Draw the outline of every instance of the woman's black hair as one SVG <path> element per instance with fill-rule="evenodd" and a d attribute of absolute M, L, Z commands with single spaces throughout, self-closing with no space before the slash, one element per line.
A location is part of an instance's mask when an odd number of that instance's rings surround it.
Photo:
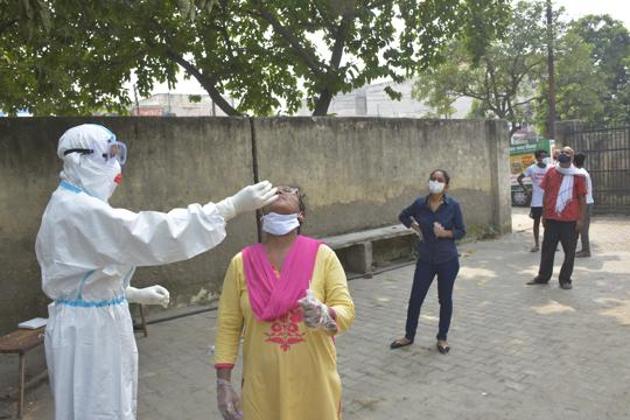
<path fill-rule="evenodd" d="M 306 194 L 302 192 L 301 188 L 298 186 L 293 186 L 291 187 L 297 188 L 298 192 L 297 191 L 299 203 L 299 210 L 302 214 L 304 217 L 306 214 L 306 207 L 305 200 Z M 303 221 L 300 221 L 300 225 L 298 228 L 297 233 L 300 234 L 303 223 Z"/>
<path fill-rule="evenodd" d="M 303 194 L 301 190 L 299 187 L 295 187 L 298 188 L 299 208 L 300 212 L 304 214 L 306 213 L 306 208 L 305 199 L 306 195 L 304 192 Z"/>
<path fill-rule="evenodd" d="M 296 185 L 286 185 L 290 188 L 293 188 L 297 190 L 298 202 L 299 212 L 304 216 L 306 213 L 306 207 L 305 200 L 306 194 L 302 193 L 302 191 L 300 187 Z M 300 223 L 300 224 L 297 229 L 297 233 L 300 234 L 303 223 L 304 222 L 298 219 Z"/>
<path fill-rule="evenodd" d="M 435 169 L 430 173 L 429 180 L 431 180 L 431 179 L 436 172 L 440 172 L 443 174 L 446 186 L 447 185 L 449 185 L 450 181 L 450 177 L 448 173 L 445 170 L 441 169 Z"/>

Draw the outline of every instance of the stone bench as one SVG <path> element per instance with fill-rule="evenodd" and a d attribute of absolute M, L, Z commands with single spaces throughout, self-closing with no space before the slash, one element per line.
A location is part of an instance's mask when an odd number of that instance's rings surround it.
<path fill-rule="evenodd" d="M 374 272 L 375 268 L 386 265 L 392 261 L 404 259 L 411 260 L 417 237 L 415 232 L 401 224 L 322 238 L 320 239 L 336 252 L 349 277 L 371 277 Z"/>

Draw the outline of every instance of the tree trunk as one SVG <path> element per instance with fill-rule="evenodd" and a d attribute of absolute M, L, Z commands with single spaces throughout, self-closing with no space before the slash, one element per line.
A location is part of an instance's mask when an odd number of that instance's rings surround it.
<path fill-rule="evenodd" d="M 243 115 L 230 105 L 223 97 L 219 91 L 212 86 L 208 86 L 200 82 L 211 98 L 213 102 L 213 111 L 215 106 L 219 106 L 219 108 L 229 116 L 239 116 Z"/>
<path fill-rule="evenodd" d="M 335 34 L 335 43 L 332 52 L 329 70 L 326 79 L 329 83 L 333 76 L 338 77 L 336 73 L 339 68 L 347 35 L 347 32 L 351 22 L 351 15 L 344 15 L 344 16 Z M 327 87 L 322 90 L 314 111 L 312 116 L 326 116 L 334 93 Z"/>
<path fill-rule="evenodd" d="M 312 116 L 327 116 L 328 109 L 332 100 L 332 93 L 326 87 L 322 92 L 317 102 L 314 110 Z"/>
<path fill-rule="evenodd" d="M 242 116 L 239 112 L 228 103 L 215 86 L 215 79 L 204 74 L 191 63 L 186 60 L 180 55 L 169 49 L 166 50 L 166 55 L 176 63 L 186 70 L 190 74 L 194 77 L 207 92 L 215 104 L 229 116 Z"/>

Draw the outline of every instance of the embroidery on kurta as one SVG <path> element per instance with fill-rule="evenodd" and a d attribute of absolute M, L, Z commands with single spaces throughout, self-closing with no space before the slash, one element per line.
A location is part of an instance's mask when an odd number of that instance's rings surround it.
<path fill-rule="evenodd" d="M 264 334 L 268 337 L 265 342 L 275 343 L 279 345 L 284 352 L 288 351 L 292 346 L 301 342 L 305 341 L 303 337 L 305 334 L 300 332 L 299 324 L 302 320 L 302 312 L 296 307 L 271 323 L 270 331 Z"/>

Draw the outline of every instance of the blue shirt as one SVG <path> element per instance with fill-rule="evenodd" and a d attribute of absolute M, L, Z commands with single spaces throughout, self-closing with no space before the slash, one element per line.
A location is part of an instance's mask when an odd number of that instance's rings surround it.
<path fill-rule="evenodd" d="M 434 214 L 428 203 L 429 195 L 417 199 L 400 213 L 399 219 L 406 227 L 410 227 L 412 222 L 411 217 L 415 219 L 420 226 L 423 238 L 418 247 L 419 255 L 420 260 L 436 264 L 442 263 L 458 257 L 455 241 L 462 238 L 465 234 L 465 228 L 459 203 L 452 198 L 446 195 L 443 196 L 443 202 Z M 447 230 L 451 230 L 453 234 L 453 238 L 438 238 L 434 235 L 433 226 L 434 222 L 438 222 Z"/>

